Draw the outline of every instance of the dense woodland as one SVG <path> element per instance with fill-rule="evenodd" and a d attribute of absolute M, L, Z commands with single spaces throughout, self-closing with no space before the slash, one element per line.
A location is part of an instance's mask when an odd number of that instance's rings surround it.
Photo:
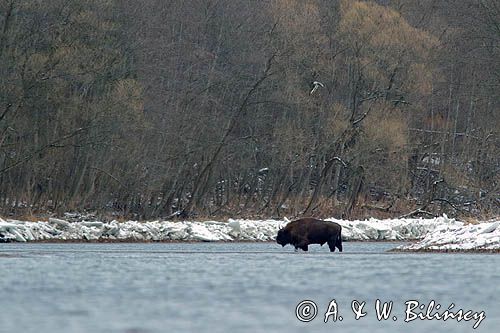
<path fill-rule="evenodd" d="M 498 0 L 382 0 L 375 1 L 291 0 L 260 1 L 232 0 L 0 0 L 0 211 L 1 215 L 58 214 L 68 211 L 84 211 L 144 219 L 177 217 L 294 216 L 378 217 L 448 215 L 481 219 L 500 215 L 500 4 Z M 314 80 L 324 84 L 311 93 Z"/>

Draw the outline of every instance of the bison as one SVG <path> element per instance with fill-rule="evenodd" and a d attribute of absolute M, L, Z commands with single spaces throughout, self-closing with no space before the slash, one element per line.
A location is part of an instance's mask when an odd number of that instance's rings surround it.
<path fill-rule="evenodd" d="M 276 242 L 284 247 L 285 245 L 290 244 L 294 246 L 296 250 L 299 248 L 305 251 L 308 251 L 308 245 L 313 244 L 320 244 L 321 246 L 327 243 L 331 252 L 334 252 L 336 246 L 342 253 L 342 246 L 341 233 L 342 227 L 337 223 L 324 221 L 312 218 L 302 218 L 289 223 L 283 228 L 279 230 L 276 238 Z"/>

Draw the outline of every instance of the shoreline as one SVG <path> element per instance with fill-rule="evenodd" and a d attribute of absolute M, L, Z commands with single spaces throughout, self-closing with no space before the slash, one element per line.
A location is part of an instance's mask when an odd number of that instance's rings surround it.
<path fill-rule="evenodd" d="M 11 220 L 0 220 L 0 243 L 20 242 L 33 243 L 71 244 L 144 243 L 232 243 L 246 243 L 261 242 L 274 243 L 278 230 L 288 223 L 288 220 L 239 220 L 194 222 L 184 221 L 179 222 L 157 221 L 147 222 L 129 221 L 123 222 L 113 221 L 109 222 L 93 221 L 73 222 L 52 218 L 47 221 L 34 222 Z M 390 252 L 439 253 L 500 253 L 500 221 L 485 222 L 477 224 L 467 224 L 444 216 L 432 219 L 412 219 L 352 221 L 344 220 L 328 219 L 324 221 L 339 223 L 342 227 L 342 237 L 344 242 L 386 242 L 396 244 Z"/>
<path fill-rule="evenodd" d="M 49 239 L 45 240 L 35 240 L 27 242 L 8 242 L 0 243 L 0 257 L 10 257 L 10 255 L 3 255 L 1 251 L 1 244 L 16 244 L 16 245 L 33 243 L 38 244 L 156 244 L 188 244 L 211 243 L 223 244 L 230 243 L 275 243 L 274 240 L 257 241 L 251 240 L 234 240 L 230 241 L 226 240 L 211 241 L 197 240 L 148 240 L 126 239 L 101 239 L 97 240 L 73 239 L 64 240 L 60 239 Z M 500 249 L 428 249 L 430 248 L 418 249 L 395 248 L 386 251 L 386 253 L 402 254 L 406 253 L 421 254 L 427 253 L 446 254 L 500 254 Z M 416 239 L 414 240 L 344 240 L 343 243 L 415 243 L 420 240 Z"/>
<path fill-rule="evenodd" d="M 399 249 L 395 248 L 397 249 L 393 249 L 386 251 L 393 253 L 431 253 L 452 254 L 500 254 L 500 249 L 427 249 L 429 248 L 422 249 Z"/>
<path fill-rule="evenodd" d="M 53 240 L 38 240 L 26 242 L 16 242 L 0 243 L 0 257 L 12 257 L 9 255 L 4 255 L 1 251 L 1 244 L 16 244 L 16 245 L 33 243 L 38 244 L 156 244 L 188 244 L 211 243 L 223 244 L 228 243 L 276 243 L 270 240 L 264 241 L 240 240 L 228 241 L 214 241 L 192 240 L 142 240 L 128 239 L 84 240 L 80 239 L 64 240 L 51 239 Z M 386 253 L 401 254 L 407 253 L 420 254 L 430 253 L 443 254 L 500 254 L 500 249 L 427 249 L 403 249 L 395 248 L 386 251 Z M 418 240 L 407 241 L 393 240 L 346 240 L 345 243 L 408 243 L 417 242 Z"/>
<path fill-rule="evenodd" d="M 136 243 L 142 244 L 153 243 L 184 243 L 188 244 L 207 243 L 275 243 L 275 240 L 265 240 L 261 241 L 249 240 L 219 240 L 215 241 L 195 240 L 174 240 L 170 239 L 166 240 L 141 240 L 128 238 L 130 239 L 92 239 L 88 240 L 84 239 L 56 239 L 34 240 L 23 242 L 12 241 L 10 242 L 0 242 L 0 244 L 25 244 L 34 243 L 61 244 L 68 243 L 73 244 L 77 243 L 86 244 L 102 244 L 125 243 L 133 244 Z M 344 240 L 341 242 L 349 243 L 353 243 L 357 242 L 362 243 L 412 243 L 418 241 L 418 239 L 411 240 Z"/>

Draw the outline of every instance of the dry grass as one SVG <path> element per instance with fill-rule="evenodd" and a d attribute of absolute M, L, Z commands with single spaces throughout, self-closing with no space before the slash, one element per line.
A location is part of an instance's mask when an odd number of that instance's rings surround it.
<path fill-rule="evenodd" d="M 23 221 L 34 222 L 44 221 L 48 221 L 48 217 L 45 215 L 38 215 L 31 213 L 27 213 L 15 217 L 15 219 Z"/>

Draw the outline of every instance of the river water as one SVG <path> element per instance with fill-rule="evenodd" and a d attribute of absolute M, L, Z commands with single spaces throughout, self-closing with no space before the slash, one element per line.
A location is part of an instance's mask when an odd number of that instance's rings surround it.
<path fill-rule="evenodd" d="M 156 332 L 336 332 L 424 332 L 471 332 L 482 311 L 484 316 L 475 332 L 497 332 L 500 325 L 500 256 L 484 254 L 418 254 L 385 252 L 399 244 L 393 243 L 366 243 L 344 242 L 344 253 L 329 253 L 328 247 L 310 246 L 309 253 L 295 252 L 290 246 L 283 248 L 275 243 L 225 243 L 85 244 L 0 244 L 0 332 L 125 332 L 129 333 Z M 454 305 L 450 311 L 472 310 L 467 321 L 410 319 L 420 311 L 424 314 L 432 300 L 441 305 L 440 313 Z M 295 308 L 303 300 L 314 301 L 318 315 L 310 322 L 298 321 Z M 387 320 L 377 321 L 375 306 L 377 298 L 382 302 L 392 301 L 392 311 Z M 352 301 L 366 305 L 359 310 L 367 314 L 355 321 Z M 408 300 L 425 306 L 424 310 L 415 309 L 406 314 Z M 315 308 L 311 305 L 309 314 L 306 308 L 300 307 L 299 315 L 312 317 Z M 324 324 L 324 318 L 330 304 L 333 313 Z"/>

